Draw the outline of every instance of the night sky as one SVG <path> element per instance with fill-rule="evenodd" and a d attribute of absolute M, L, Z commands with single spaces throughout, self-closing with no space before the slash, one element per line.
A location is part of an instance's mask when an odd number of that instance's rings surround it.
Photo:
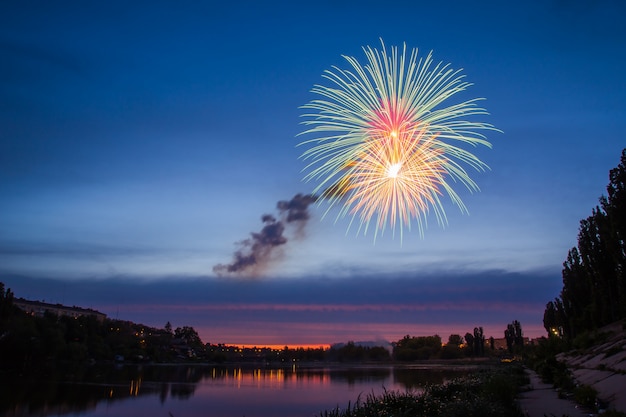
<path fill-rule="evenodd" d="M 482 325 L 486 336 L 502 337 L 506 324 L 519 319 L 527 337 L 545 335 L 542 323 L 544 306 L 562 289 L 561 269 L 568 250 L 576 244 L 579 221 L 592 213 L 626 144 L 626 3 L 619 1 L 444 2 L 380 1 L 254 2 L 46 2 L 9 0 L 0 3 L 0 278 L 18 297 L 93 308 L 113 317 L 157 327 L 193 325 L 205 342 L 241 344 L 326 344 L 351 340 L 398 340 L 405 335 L 462 334 Z M 423 237 L 415 231 L 403 237 L 361 235 L 331 214 L 322 219 L 325 206 L 310 205 L 308 222 L 301 230 L 285 232 L 288 240 L 255 277 L 217 276 L 213 267 L 231 262 L 240 242 L 263 229 L 262 215 L 278 216 L 277 202 L 313 192 L 315 184 L 302 181 L 305 163 L 301 160 L 302 105 L 315 98 L 310 90 L 332 66 L 347 67 L 342 54 L 364 60 L 363 46 L 379 47 L 382 38 L 387 46 L 408 46 L 462 70 L 472 85 L 465 98 L 481 97 L 490 115 L 480 119 L 503 131 L 487 133 L 493 148 L 471 149 L 491 170 L 470 173 L 482 191 L 473 194 L 456 187 L 470 213 L 464 214 L 444 198 L 448 224 L 444 229 L 431 217 Z"/>

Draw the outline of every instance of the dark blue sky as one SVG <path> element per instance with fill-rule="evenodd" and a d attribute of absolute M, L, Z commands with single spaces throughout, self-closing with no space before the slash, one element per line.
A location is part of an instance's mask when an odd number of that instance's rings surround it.
<path fill-rule="evenodd" d="M 0 11 L 0 274 L 17 295 L 98 308 L 107 314 L 161 326 L 168 310 L 173 325 L 193 325 L 204 330 L 203 338 L 216 342 L 249 343 L 251 317 L 265 324 L 252 326 L 270 343 L 289 343 L 306 321 L 309 339 L 321 344 L 366 336 L 356 328 L 390 329 L 370 332 L 388 338 L 431 331 L 427 324 L 439 324 L 444 337 L 454 323 L 461 334 L 477 325 L 504 329 L 513 318 L 540 332 L 544 304 L 559 293 L 561 264 L 575 242 L 579 221 L 589 215 L 608 182 L 608 171 L 618 164 L 626 126 L 626 4 L 616 1 L 447 2 L 442 4 L 402 1 L 321 2 L 284 5 L 279 2 L 170 3 L 166 2 L 51 2 L 4 1 Z M 333 65 L 345 67 L 342 54 L 363 58 L 362 46 L 379 47 L 381 37 L 387 46 L 405 44 L 461 69 L 472 84 L 467 97 L 486 97 L 482 105 L 492 114 L 484 119 L 504 132 L 488 134 L 494 148 L 474 151 L 492 170 L 471 175 L 482 191 L 473 195 L 458 189 L 471 214 L 463 215 L 450 201 L 444 201 L 449 223 L 444 230 L 432 219 L 423 239 L 416 232 L 399 239 L 346 234 L 346 222 L 322 217 L 323 209 L 313 208 L 304 239 L 291 239 L 267 270 L 253 282 L 226 282 L 214 276 L 213 265 L 230 262 L 236 243 L 262 228 L 261 215 L 275 212 L 276 201 L 311 192 L 315 185 L 302 182 L 299 141 L 301 106 L 313 98 L 310 90 Z M 333 303 L 375 304 L 381 287 L 393 276 L 376 321 L 358 309 L 320 315 L 319 309 Z M 238 313 L 234 324 L 220 327 L 211 318 L 221 308 Z M 182 289 L 174 304 L 150 294 L 174 287 Z M 115 286 L 117 297 L 103 291 L 88 295 L 88 287 Z M 332 334 L 329 325 L 347 318 L 353 323 Z M 498 289 L 504 280 L 511 289 L 504 307 Z M 438 295 L 431 308 L 419 289 Z M 351 292 L 361 280 L 363 298 L 352 299 Z M 275 304 L 285 324 L 276 317 L 263 316 Z M 285 305 L 308 305 L 295 317 Z M 416 296 L 409 301 L 403 295 L 409 282 Z M 391 309 L 393 303 L 413 304 L 413 309 Z M 248 286 L 255 289 L 251 298 L 238 296 Z M 187 302 L 200 308 L 194 313 L 181 308 Z M 455 285 L 476 290 L 451 293 Z M 405 331 L 396 327 L 417 317 Z M 492 306 L 478 314 L 475 305 Z M 277 282 L 288 290 L 276 293 Z M 333 294 L 346 294 L 340 303 Z M 466 305 L 461 313 L 451 306 Z"/>

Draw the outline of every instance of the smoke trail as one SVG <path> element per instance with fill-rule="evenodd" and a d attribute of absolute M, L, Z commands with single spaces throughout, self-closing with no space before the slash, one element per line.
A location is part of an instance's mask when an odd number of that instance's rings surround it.
<path fill-rule="evenodd" d="M 250 233 L 251 237 L 240 242 L 240 249 L 236 250 L 233 256 L 233 261 L 229 264 L 218 264 L 213 267 L 213 271 L 219 276 L 230 275 L 257 276 L 266 269 L 276 256 L 278 249 L 289 241 L 284 234 L 287 228 L 292 229 L 296 238 L 301 238 L 310 215 L 307 208 L 317 200 L 317 196 L 298 194 L 288 201 L 278 201 L 277 206 L 279 220 L 269 214 L 263 215 L 261 219 L 264 225 L 259 233 Z"/>

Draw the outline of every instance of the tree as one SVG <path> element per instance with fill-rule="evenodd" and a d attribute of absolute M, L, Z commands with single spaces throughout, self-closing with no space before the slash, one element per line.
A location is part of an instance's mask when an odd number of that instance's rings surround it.
<path fill-rule="evenodd" d="M 617 306 L 616 312 L 619 319 L 626 317 L 626 147 L 622 152 L 620 162 L 617 167 L 611 170 L 609 174 L 609 183 L 607 187 L 607 197 L 601 197 L 600 204 L 608 219 L 608 228 L 609 238 L 608 255 L 611 259 L 615 267 L 615 302 Z"/>
<path fill-rule="evenodd" d="M 513 322 L 514 330 L 515 344 L 521 347 L 522 347 L 524 343 L 523 336 L 522 328 L 521 324 L 518 320 L 514 320 Z"/>
<path fill-rule="evenodd" d="M 577 245 L 569 251 L 562 270 L 563 286 L 560 297 L 547 304 L 544 314 L 544 326 L 549 332 L 554 328 L 568 338 L 573 338 L 582 332 L 589 331 L 626 317 L 626 147 L 622 152 L 619 165 L 610 171 L 606 196 L 600 197 L 598 206 L 592 209 L 592 215 L 580 221 Z"/>
<path fill-rule="evenodd" d="M 456 359 L 461 358 L 464 354 L 463 350 L 459 346 L 463 344 L 463 339 L 460 335 L 456 334 L 451 334 L 448 339 L 447 344 L 441 348 L 439 355 L 441 359 Z"/>
<path fill-rule="evenodd" d="M 399 340 L 394 347 L 393 353 L 397 360 L 423 360 L 431 358 L 438 354 L 441 349 L 441 339 L 439 335 L 420 337 L 411 337 L 407 334 L 403 339 Z"/>
<path fill-rule="evenodd" d="M 453 346 L 459 346 L 463 343 L 463 339 L 460 335 L 456 334 L 451 334 L 448 339 L 448 343 L 446 344 Z"/>
<path fill-rule="evenodd" d="M 577 248 L 573 247 L 569 252 L 566 260 L 563 265 L 562 275 L 563 281 L 563 288 L 561 292 L 561 297 L 567 322 L 568 322 L 571 332 L 566 335 L 571 338 L 575 337 L 579 330 L 593 327 L 592 311 L 590 307 L 591 301 L 592 284 L 588 278 L 580 255 Z"/>
<path fill-rule="evenodd" d="M 549 337 L 563 337 L 567 329 L 569 328 L 564 311 L 564 307 L 562 302 L 558 297 L 553 301 L 548 302 L 544 311 L 543 324 L 547 332 Z"/>
<path fill-rule="evenodd" d="M 469 352 L 473 357 L 474 353 L 474 338 L 473 334 L 468 332 L 468 333 L 465 334 L 465 340 L 467 344 L 468 350 L 469 348 Z"/>
<path fill-rule="evenodd" d="M 0 322 L 4 321 L 8 319 L 12 313 L 14 306 L 13 302 L 14 296 L 10 288 L 5 290 L 4 283 L 0 282 Z"/>
<path fill-rule="evenodd" d="M 180 340 L 190 347 L 194 349 L 203 349 L 204 345 L 201 339 L 196 331 L 193 327 L 189 326 L 183 326 L 182 328 L 180 327 L 176 328 L 174 332 L 174 337 Z"/>
<path fill-rule="evenodd" d="M 509 352 L 513 352 L 515 350 L 522 350 L 524 342 L 522 328 L 521 324 L 518 320 L 514 320 L 512 323 L 508 324 L 504 332 L 505 337 L 507 345 Z"/>
<path fill-rule="evenodd" d="M 475 327 L 474 330 L 474 353 L 478 356 L 483 356 L 484 354 L 484 343 L 485 339 L 483 333 L 483 328 L 481 327 Z"/>
<path fill-rule="evenodd" d="M 556 317 L 556 313 L 554 303 L 551 301 L 546 304 L 546 309 L 544 310 L 543 323 L 545 329 L 549 337 L 551 336 L 558 335 L 557 330 Z"/>
<path fill-rule="evenodd" d="M 514 332 L 512 324 L 508 324 L 506 330 L 505 328 L 504 334 L 507 346 L 508 351 L 511 352 L 513 351 L 514 341 Z"/>

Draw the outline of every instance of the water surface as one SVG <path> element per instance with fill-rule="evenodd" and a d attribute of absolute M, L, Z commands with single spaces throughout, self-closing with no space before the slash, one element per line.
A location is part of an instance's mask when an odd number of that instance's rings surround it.
<path fill-rule="evenodd" d="M 401 366 L 383 365 L 336 365 L 294 366 L 219 366 L 197 365 L 150 365 L 96 366 L 70 373 L 49 373 L 44 376 L 31 377 L 17 376 L 0 392 L 0 415 L 32 417 L 37 416 L 130 417 L 143 416 L 160 417 L 307 417 L 318 416 L 324 410 L 346 407 L 351 403 L 370 394 L 381 394 L 384 390 L 419 391 L 425 384 L 436 383 L 471 372 L 475 366 L 455 367 L 440 365 Z"/>

